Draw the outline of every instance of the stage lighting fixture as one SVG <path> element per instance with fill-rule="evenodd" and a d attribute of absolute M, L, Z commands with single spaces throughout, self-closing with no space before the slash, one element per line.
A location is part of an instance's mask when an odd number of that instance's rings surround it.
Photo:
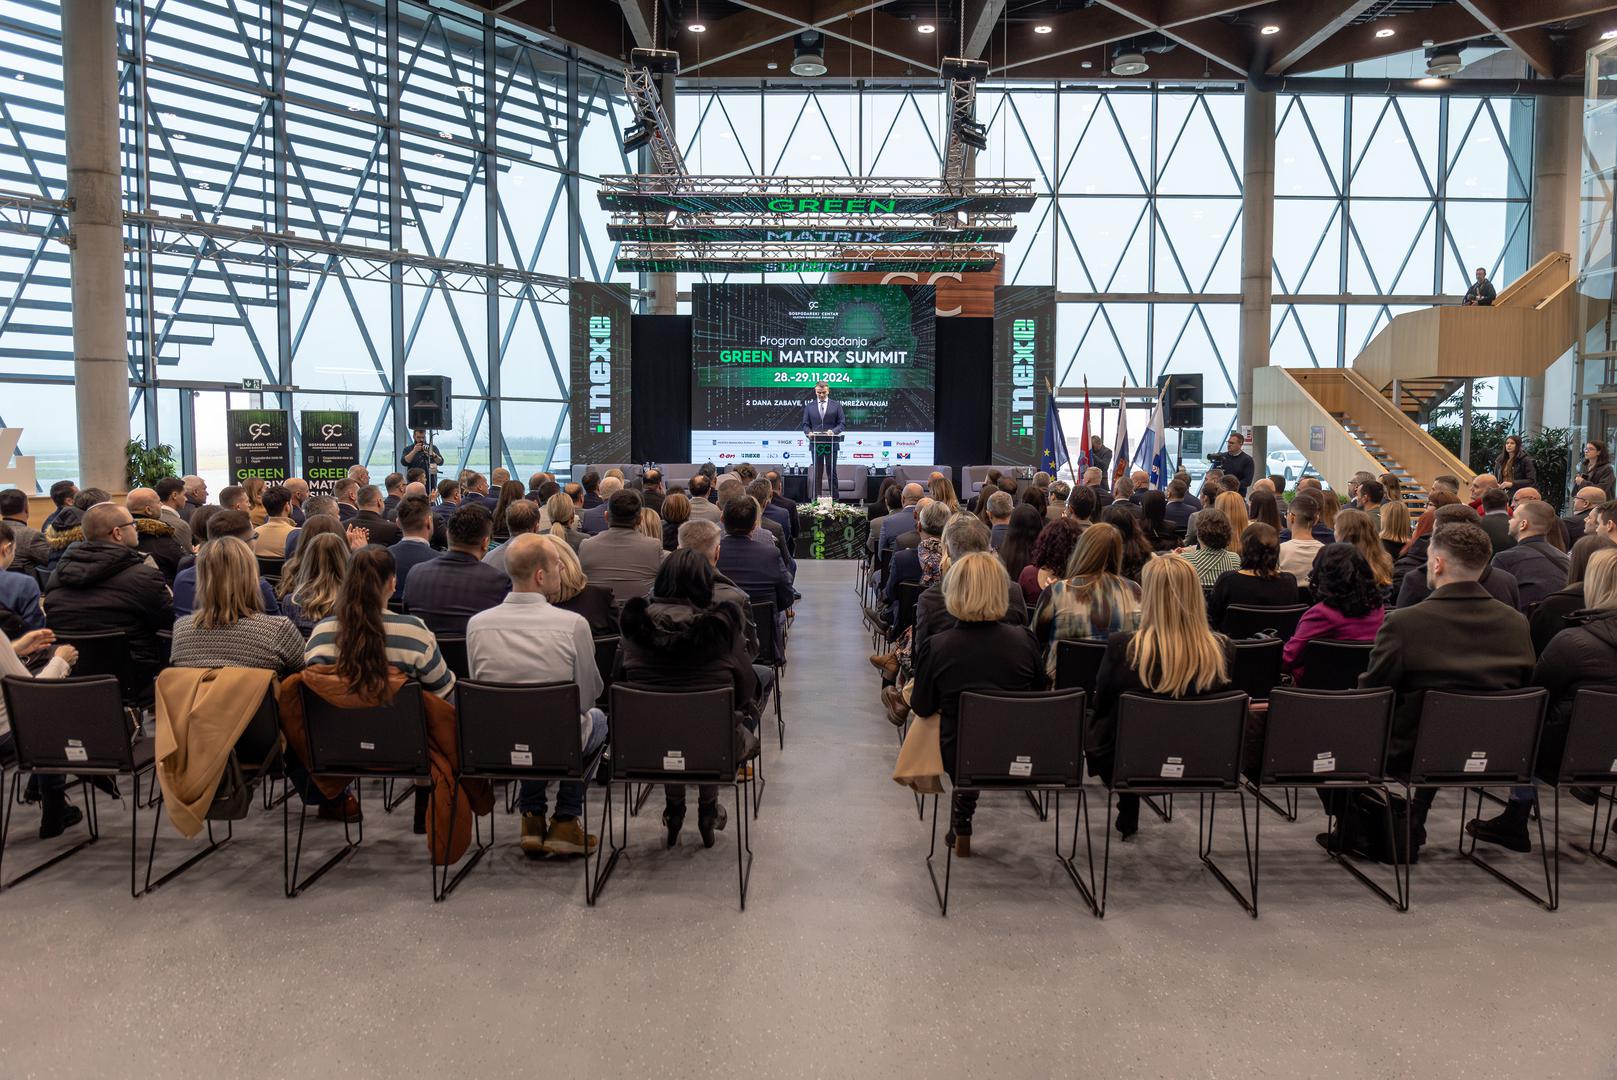
<path fill-rule="evenodd" d="M 649 144 L 656 133 L 655 126 L 636 125 L 623 130 L 622 149 L 625 154 L 631 153 Z"/>
<path fill-rule="evenodd" d="M 986 127 L 981 123 L 974 121 L 960 121 L 956 127 L 956 132 L 962 143 L 980 151 L 986 151 L 988 147 L 988 136 Z"/>
<path fill-rule="evenodd" d="M 1428 51 L 1426 55 L 1427 62 L 1426 75 L 1433 78 L 1450 76 L 1462 71 L 1463 63 L 1458 51 L 1450 48 L 1439 48 Z"/>
<path fill-rule="evenodd" d="M 1143 74 L 1149 70 L 1149 65 L 1143 53 L 1132 49 L 1120 49 L 1113 54 L 1110 70 L 1113 75 L 1128 76 Z"/>

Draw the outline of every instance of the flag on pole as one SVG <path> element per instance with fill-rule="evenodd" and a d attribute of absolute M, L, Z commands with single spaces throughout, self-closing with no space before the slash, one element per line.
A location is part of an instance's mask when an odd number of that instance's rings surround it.
<path fill-rule="evenodd" d="M 1050 392 L 1048 399 L 1044 439 L 1041 457 L 1041 469 L 1053 475 L 1059 472 L 1060 467 L 1069 461 L 1067 445 L 1060 421 L 1055 395 Z"/>
<path fill-rule="evenodd" d="M 1084 382 L 1084 404 L 1080 451 L 1077 461 L 1077 470 L 1081 481 L 1082 475 L 1093 463 L 1090 448 L 1091 433 L 1090 426 L 1090 405 L 1086 376 Z"/>
<path fill-rule="evenodd" d="M 1117 478 L 1127 475 L 1130 462 L 1130 445 L 1127 427 L 1127 396 L 1119 396 L 1119 419 L 1116 443 L 1114 447 L 1114 452 L 1111 484 L 1115 485 Z"/>
<path fill-rule="evenodd" d="M 1148 471 L 1151 485 L 1159 490 L 1165 487 L 1169 474 L 1169 462 L 1165 434 L 1164 399 L 1159 395 L 1146 429 L 1135 452 L 1134 467 Z"/>

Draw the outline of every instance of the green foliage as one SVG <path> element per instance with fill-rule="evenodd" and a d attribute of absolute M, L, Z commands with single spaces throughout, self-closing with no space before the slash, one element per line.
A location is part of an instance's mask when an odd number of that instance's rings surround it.
<path fill-rule="evenodd" d="M 178 468 L 172 447 L 163 443 L 148 448 L 142 439 L 132 439 L 126 445 L 128 487 L 152 487 L 165 476 L 177 475 Z"/>
<path fill-rule="evenodd" d="M 1475 473 L 1491 472 L 1495 457 L 1502 451 L 1505 438 L 1513 432 L 1513 424 L 1508 420 L 1486 414 L 1476 413 L 1472 417 L 1470 459 L 1466 464 Z M 1462 424 L 1457 422 L 1432 423 L 1428 432 L 1458 458 L 1461 454 Z"/>
<path fill-rule="evenodd" d="M 1545 428 L 1535 435 L 1524 438 L 1525 451 L 1533 458 L 1537 474 L 1536 486 L 1542 497 L 1559 511 L 1565 499 L 1570 467 L 1570 430 L 1565 428 Z M 1471 456 L 1468 465 L 1475 473 L 1491 472 L 1496 458 L 1503 450 L 1505 438 L 1514 432 L 1510 420 L 1474 413 L 1471 428 Z M 1462 427 L 1459 423 L 1433 423 L 1429 429 L 1431 435 L 1458 457 L 1460 452 Z"/>
<path fill-rule="evenodd" d="M 1543 498 L 1560 510 L 1567 491 L 1570 475 L 1571 461 L 1570 428 L 1546 428 L 1525 439 L 1526 451 L 1534 459 L 1537 475 L 1537 485 Z"/>

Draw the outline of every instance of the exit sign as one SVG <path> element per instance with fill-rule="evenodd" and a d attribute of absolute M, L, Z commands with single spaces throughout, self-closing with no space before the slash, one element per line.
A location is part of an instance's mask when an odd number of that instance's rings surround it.
<path fill-rule="evenodd" d="M 243 378 L 241 381 L 242 390 L 247 391 L 262 391 L 263 385 L 262 379 L 252 378 Z"/>

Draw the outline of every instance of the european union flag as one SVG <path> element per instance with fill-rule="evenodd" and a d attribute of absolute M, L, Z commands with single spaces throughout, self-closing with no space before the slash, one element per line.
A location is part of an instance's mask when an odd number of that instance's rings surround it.
<path fill-rule="evenodd" d="M 1048 399 L 1045 432 L 1041 460 L 1041 469 L 1053 475 L 1059 471 L 1060 467 L 1069 461 L 1066 441 L 1062 428 L 1054 394 L 1049 394 Z"/>

